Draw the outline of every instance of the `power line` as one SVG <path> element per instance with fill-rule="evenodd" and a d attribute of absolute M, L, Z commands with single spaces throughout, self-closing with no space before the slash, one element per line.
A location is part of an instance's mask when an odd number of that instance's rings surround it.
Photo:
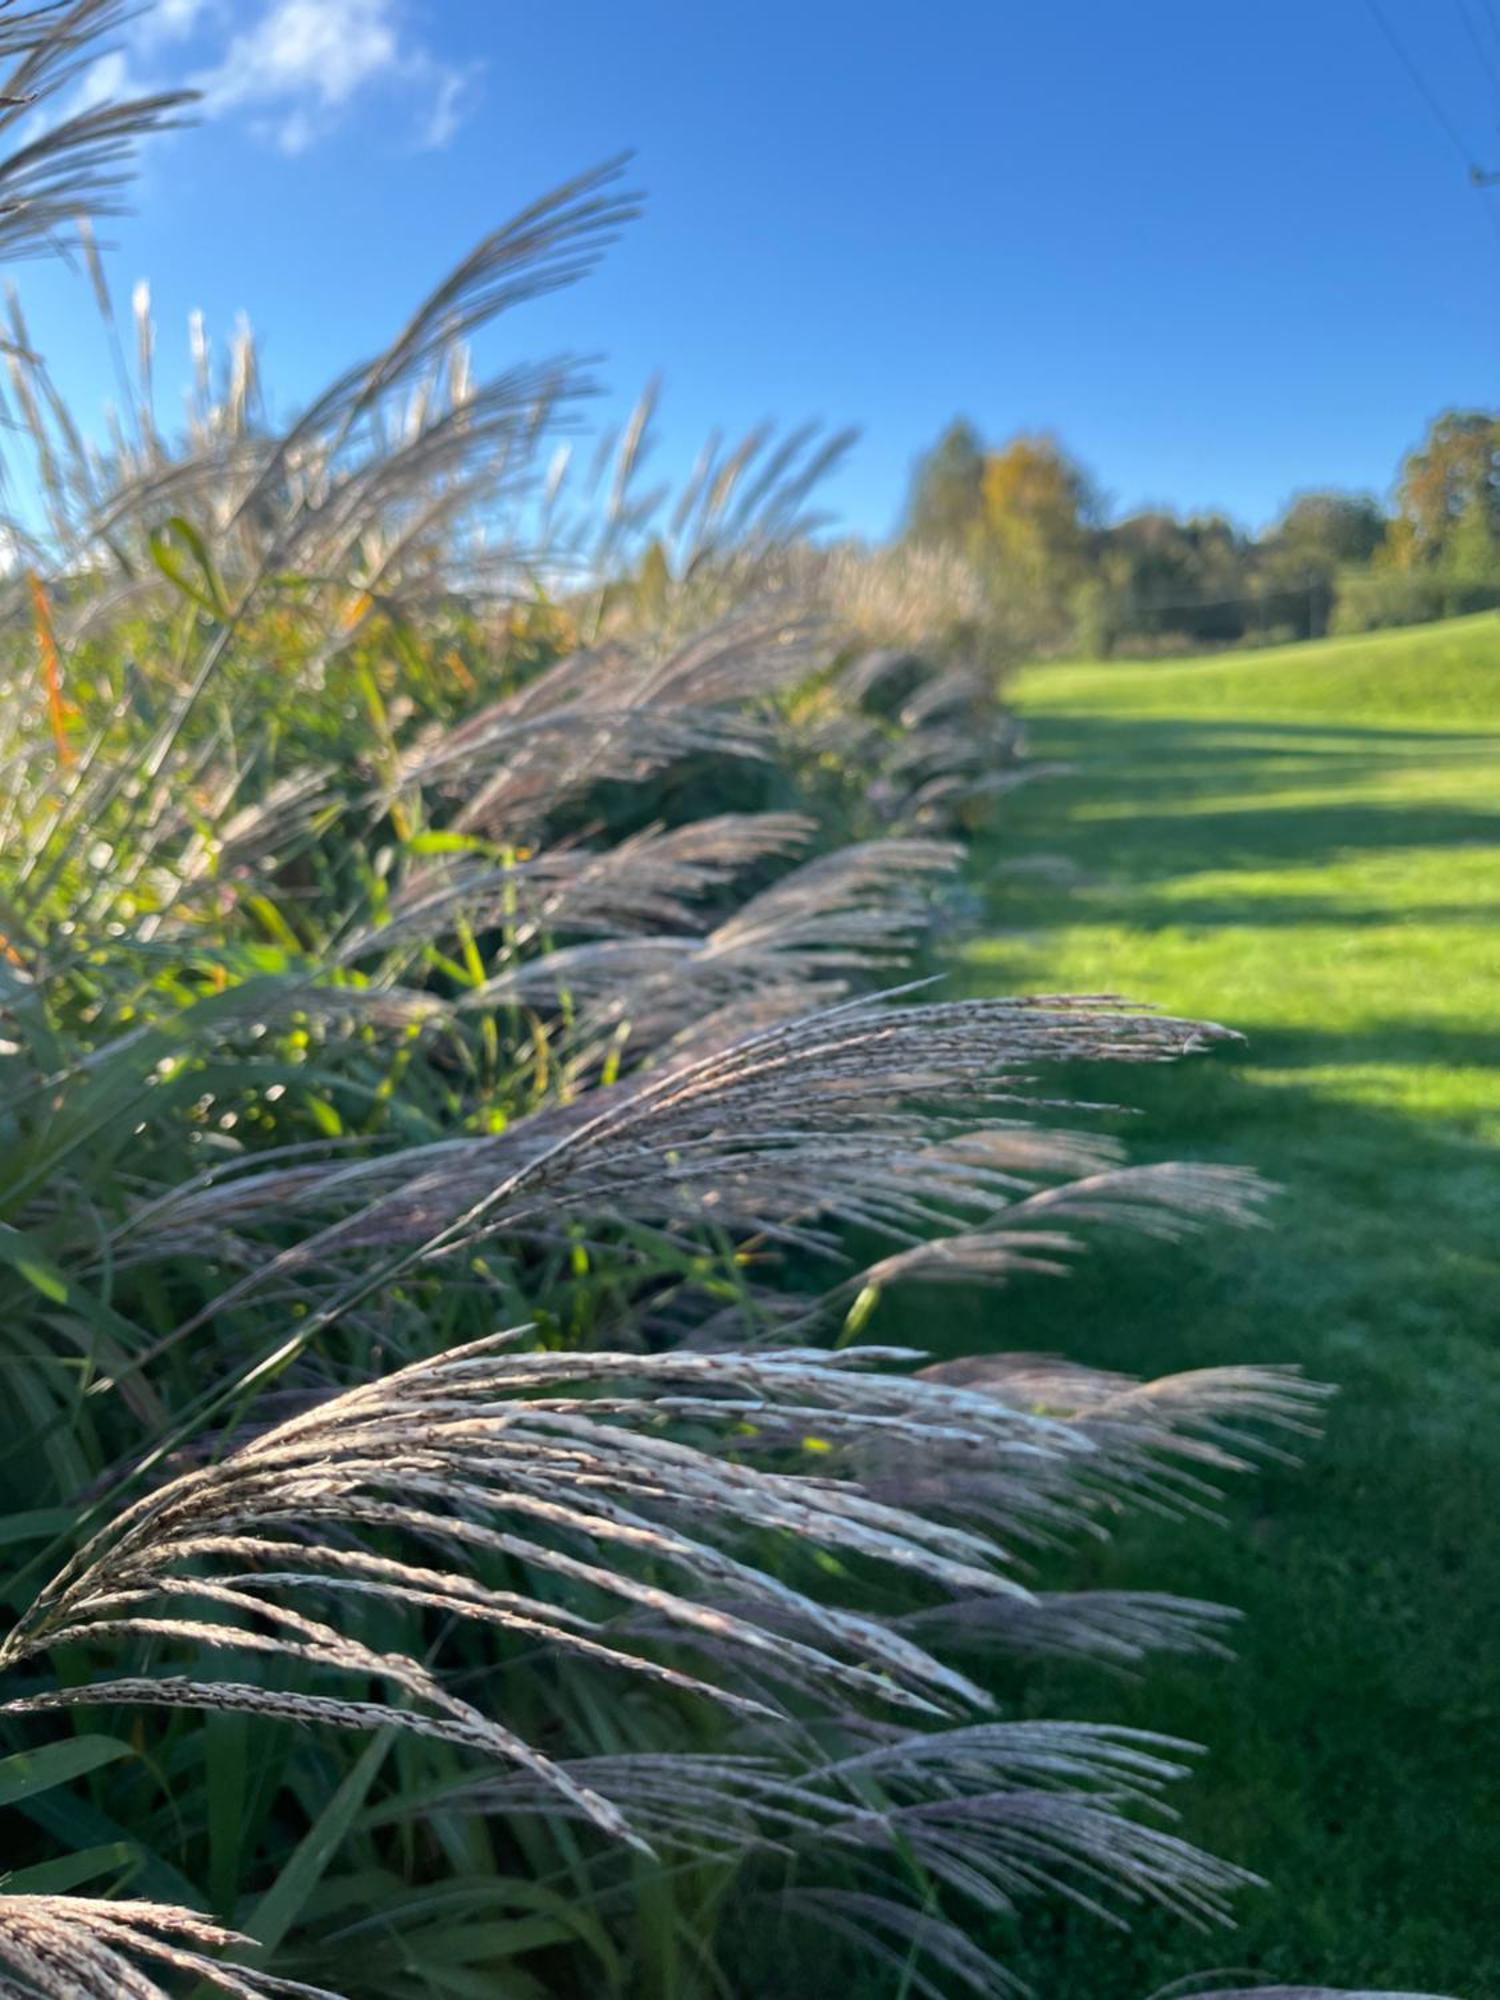
<path fill-rule="evenodd" d="M 1394 29 L 1379 0 L 1366 0 L 1366 6 L 1408 78 L 1464 166 L 1471 185 L 1482 192 L 1492 179 L 1477 163 L 1474 156 Z M 1489 203 L 1481 201 L 1481 205 L 1492 230 L 1500 241 L 1500 219 Z"/>
<path fill-rule="evenodd" d="M 1366 0 L 1366 5 L 1405 72 L 1435 120 L 1443 131 L 1468 172 L 1473 173 L 1476 169 L 1473 155 L 1393 28 L 1378 0 Z"/>
<path fill-rule="evenodd" d="M 1457 7 L 1470 40 L 1492 87 L 1500 95 L 1500 77 L 1479 33 L 1474 19 L 1464 0 L 1456 0 Z M 1491 13 L 1492 25 L 1495 16 Z"/>

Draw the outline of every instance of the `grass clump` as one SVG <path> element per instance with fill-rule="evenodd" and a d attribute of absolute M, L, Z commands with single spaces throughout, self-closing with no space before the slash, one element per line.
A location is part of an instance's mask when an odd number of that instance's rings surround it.
<path fill-rule="evenodd" d="M 977 1936 L 1040 1897 L 1218 1923 L 1249 1878 L 1162 1822 L 1187 1747 L 1173 1733 L 1009 1715 L 963 1661 L 1115 1660 L 1220 1648 L 1213 1606 L 1146 1590 L 1038 1589 L 1039 1567 L 1134 1505 L 1173 1515 L 1310 1423 L 1320 1397 L 1295 1374 L 1241 1363 L 1160 1380 L 986 1352 L 962 1360 L 884 1344 L 891 1295 L 940 1277 L 972 1287 L 1063 1266 L 1096 1224 L 1172 1237 L 1253 1218 L 1264 1189 L 1238 1165 L 1136 1164 L 1070 1121 L 1065 1064 L 1156 1065 L 1225 1041 L 1224 1030 L 1099 999 L 873 999 L 926 933 L 984 803 L 1014 775 L 1015 735 L 959 623 L 924 652 L 881 608 L 901 586 L 807 552 L 805 494 L 838 442 L 750 440 L 680 500 L 672 539 L 629 497 L 643 431 L 632 429 L 594 538 L 529 542 L 556 499 L 540 469 L 583 384 L 566 362 L 471 379 L 465 337 L 497 315 L 580 275 L 633 209 L 611 169 L 571 184 L 486 239 L 375 357 L 347 370 L 288 427 L 267 421 L 248 344 L 169 437 L 149 398 L 150 325 L 140 305 L 141 398 L 128 434 L 92 453 L 27 338 L 10 358 L 47 515 L 0 600 L 0 756 L 10 781 L 0 859 L 0 1284 L 14 1412 L 0 1464 L 10 1568 L 0 1707 L 18 1748 L 0 1768 L 20 1872 L 0 1904 L 5 1992 L 153 1996 L 203 1980 L 236 1994 L 719 1993 L 770 1991 L 798 1959 L 914 1993 L 1014 1991 L 1008 1959 Z M 42 43 L 114 20 L 86 5 L 36 14 Z M 517 580 L 592 548 L 547 594 Z"/>

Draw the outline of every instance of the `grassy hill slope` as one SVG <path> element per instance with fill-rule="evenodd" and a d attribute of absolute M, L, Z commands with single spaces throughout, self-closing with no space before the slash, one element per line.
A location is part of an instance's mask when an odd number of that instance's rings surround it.
<path fill-rule="evenodd" d="M 1089 1563 L 1093 1582 L 1149 1582 L 1238 1604 L 1247 1614 L 1236 1661 L 1171 1667 L 1137 1688 L 1060 1672 L 1034 1694 L 1039 1712 L 1098 1713 L 1196 1738 L 1209 1751 L 1188 1803 L 1187 1832 L 1272 1878 L 1276 1893 L 1247 1895 L 1239 1934 L 1203 1939 L 1153 1919 L 1115 1946 L 1077 1917 L 1029 1938 L 1016 1963 L 1053 2000 L 1138 1996 L 1195 1967 L 1251 1966 L 1264 1976 L 1490 1995 L 1500 1985 L 1500 1216 L 1500 619 L 1197 662 L 1037 668 L 1017 691 L 1038 755 L 1074 771 L 1019 795 L 988 855 L 993 922 L 965 957 L 972 990 L 1111 989 L 1231 1023 L 1248 1037 L 1243 1051 L 1100 1087 L 1139 1108 L 1127 1128 L 1135 1155 L 1251 1162 L 1285 1187 L 1268 1229 L 1165 1251 L 1102 1243 L 1064 1288 L 1033 1280 L 988 1302 L 935 1299 L 924 1338 L 1046 1348 L 1149 1372 L 1236 1359 L 1289 1359 L 1342 1389 L 1322 1443 L 1231 1495 L 1231 1528 L 1136 1525 Z M 1079 873 L 1070 885 L 1018 868 L 1041 851 L 1065 857 Z"/>

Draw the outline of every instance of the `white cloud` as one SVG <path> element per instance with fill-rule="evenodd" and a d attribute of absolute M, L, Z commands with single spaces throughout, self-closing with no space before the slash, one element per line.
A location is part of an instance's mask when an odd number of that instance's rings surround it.
<path fill-rule="evenodd" d="M 82 116 L 106 104 L 123 102 L 151 94 L 157 89 L 166 87 L 143 77 L 134 69 L 131 55 L 124 48 L 109 49 L 86 65 L 71 89 L 54 101 L 45 104 L 22 126 L 22 139 L 28 144 L 68 120 Z"/>
<path fill-rule="evenodd" d="M 430 102 L 420 141 L 423 149 L 440 149 L 449 143 L 471 108 L 478 82 L 478 68 L 460 70 L 439 65 L 436 74 L 430 78 L 431 85 Z"/>
<path fill-rule="evenodd" d="M 266 0 L 250 26 L 234 33 L 217 61 L 187 79 L 203 96 L 203 110 L 210 116 L 241 110 L 252 115 L 252 128 L 289 155 L 302 152 L 333 130 L 357 99 L 393 92 L 405 100 L 415 121 L 416 144 L 439 148 L 450 141 L 472 101 L 476 75 L 444 62 L 407 30 L 399 0 Z M 190 33 L 206 13 L 204 0 L 159 0 Z"/>
<path fill-rule="evenodd" d="M 105 103 L 122 99 L 135 93 L 135 86 L 125 54 L 119 50 L 113 50 L 95 59 L 79 78 L 76 90 L 64 106 L 64 114 L 69 117 L 80 115 Z"/>
<path fill-rule="evenodd" d="M 220 11 L 218 0 L 155 0 L 134 22 L 133 37 L 138 46 L 144 47 L 184 40 L 190 37 L 206 18 Z"/>

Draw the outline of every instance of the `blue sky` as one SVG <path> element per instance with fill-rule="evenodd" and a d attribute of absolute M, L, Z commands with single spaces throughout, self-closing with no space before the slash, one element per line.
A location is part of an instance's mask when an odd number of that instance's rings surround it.
<path fill-rule="evenodd" d="M 192 307 L 223 335 L 243 309 L 258 329 L 277 402 L 289 411 L 342 363 L 369 351 L 475 238 L 548 185 L 628 145 L 648 212 L 584 288 L 526 309 L 488 339 L 480 361 L 566 349 L 598 352 L 620 406 L 656 371 L 665 379 L 659 468 L 684 470 L 708 430 L 814 416 L 862 427 L 863 442 L 828 496 L 849 527 L 880 534 L 896 520 L 912 458 L 958 410 L 994 439 L 1024 427 L 1056 430 L 1121 508 L 1158 501 L 1264 521 L 1295 488 L 1331 483 L 1387 489 L 1399 457 L 1442 406 L 1500 402 L 1500 198 L 1468 187 L 1462 154 L 1500 167 L 1500 0 L 1379 0 L 1459 141 L 1445 131 L 1392 50 L 1367 0 L 925 0 L 760 0 L 751 8 L 708 0 L 160 0 L 96 82 L 193 80 L 207 91 L 205 122 L 150 149 L 135 217 L 110 229 L 119 291 L 148 276 L 161 324 L 161 381 L 170 386 Z M 35 336 L 85 405 L 109 395 L 105 358 L 82 284 L 39 265 L 20 274 Z"/>

